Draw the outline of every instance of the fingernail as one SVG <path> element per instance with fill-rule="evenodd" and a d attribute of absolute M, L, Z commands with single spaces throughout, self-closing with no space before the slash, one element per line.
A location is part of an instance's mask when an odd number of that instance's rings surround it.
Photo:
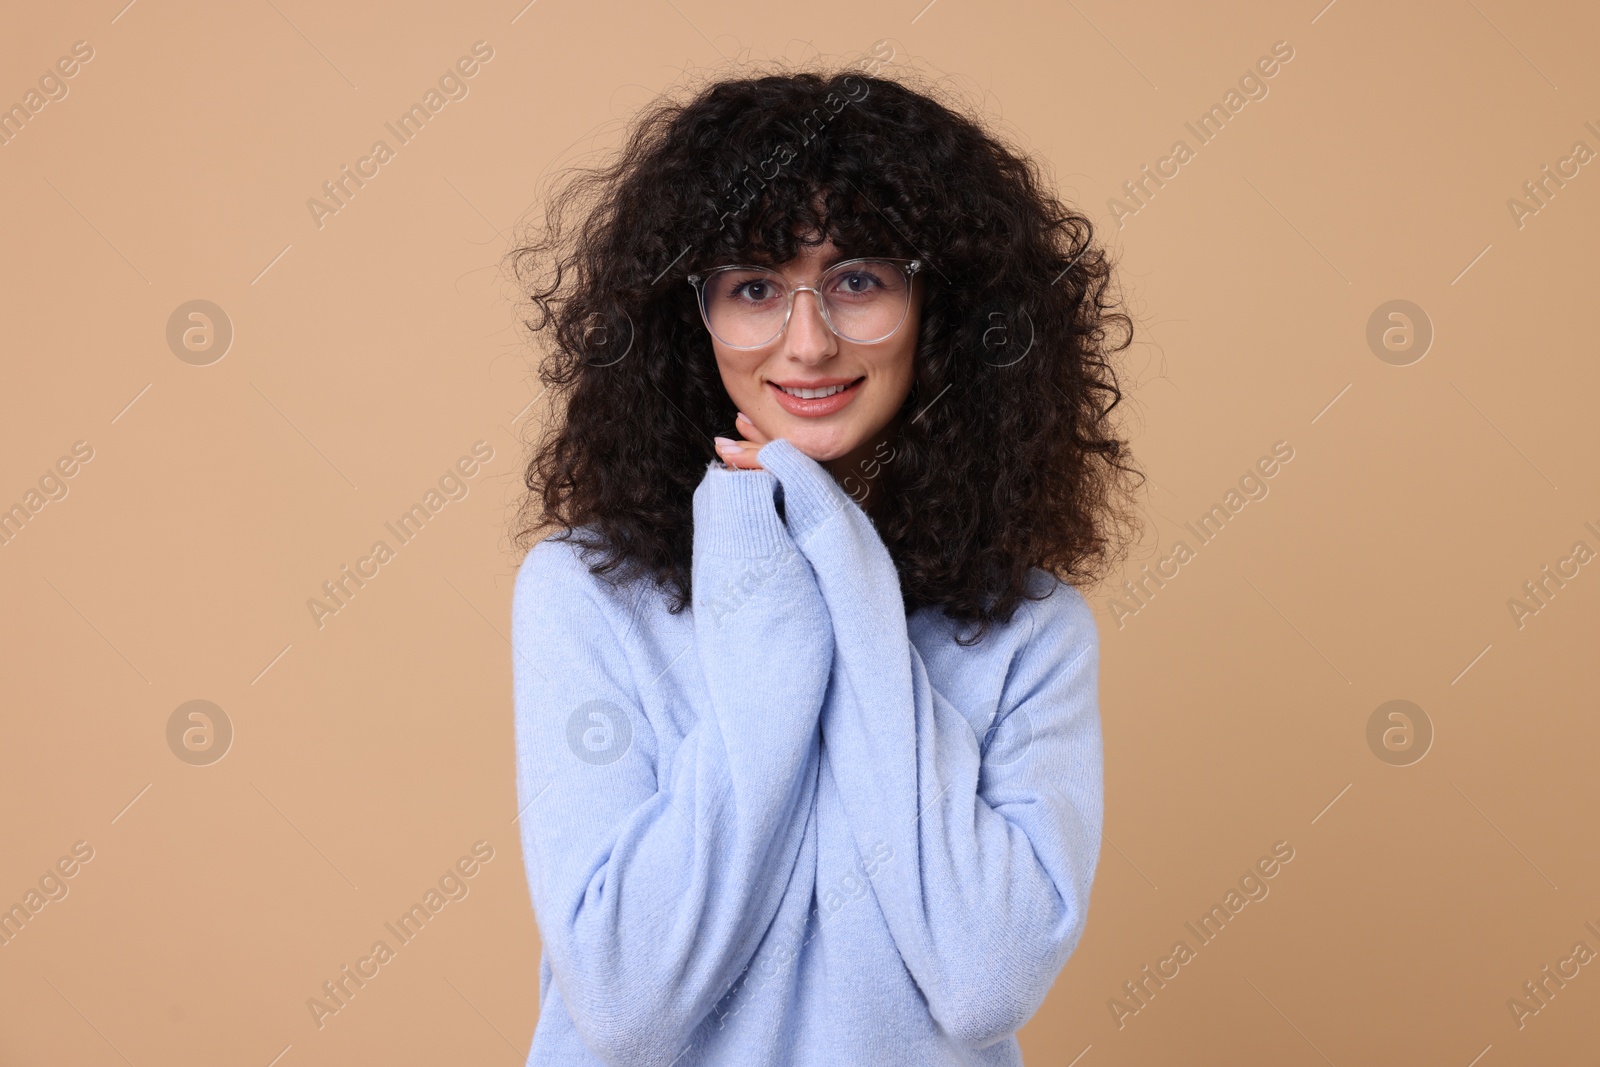
<path fill-rule="evenodd" d="M 737 413 L 737 418 L 746 422 L 751 422 L 750 418 L 744 413 L 741 411 Z"/>
<path fill-rule="evenodd" d="M 721 437 L 714 437 L 716 447 L 719 452 L 742 452 L 742 446 L 732 439 Z"/>

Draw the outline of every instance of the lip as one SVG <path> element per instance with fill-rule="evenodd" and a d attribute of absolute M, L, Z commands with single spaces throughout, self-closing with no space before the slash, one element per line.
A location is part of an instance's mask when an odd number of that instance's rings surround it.
<path fill-rule="evenodd" d="M 810 418 L 826 416 L 841 410 L 854 400 L 865 380 L 865 375 L 855 378 L 829 378 L 812 381 L 768 382 L 779 405 L 792 415 Z M 784 391 L 780 385 L 790 388 L 816 389 L 837 385 L 849 385 L 846 389 L 827 397 L 810 399 L 796 397 Z"/>

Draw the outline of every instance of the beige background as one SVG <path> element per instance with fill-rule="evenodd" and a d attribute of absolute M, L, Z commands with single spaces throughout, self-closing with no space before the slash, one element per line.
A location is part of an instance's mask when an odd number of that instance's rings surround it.
<path fill-rule="evenodd" d="M 1588 965 L 1519 1029 L 1506 1002 L 1600 929 L 1600 851 L 1593 842 L 1600 565 L 1589 563 L 1519 628 L 1506 602 L 1581 541 L 1600 551 L 1593 315 L 1600 166 L 1588 164 L 1519 228 L 1506 201 L 1600 126 L 1594 6 L 1498 1 L 1193 5 L 904 3 L 354 4 L 268 0 L 226 5 L 110 2 L 8 8 L 0 38 L 0 103 L 18 102 L 81 39 L 94 55 L 0 152 L 4 388 L 0 395 L 0 507 L 19 503 L 79 440 L 94 454 L 1 552 L 0 906 L 17 902 L 80 840 L 94 856 L 0 953 L 0 1064 L 520 1063 L 536 1020 L 538 944 L 515 834 L 508 615 L 516 558 L 506 538 L 525 438 L 545 416 L 501 258 L 515 224 L 537 220 L 546 179 L 611 148 L 636 107 L 682 80 L 769 58 L 866 57 L 877 41 L 978 108 L 1095 218 L 1116 248 L 1139 336 L 1123 361 L 1138 459 L 1150 474 L 1149 528 L 1126 576 L 1188 542 L 1195 556 L 1130 619 L 1112 618 L 1118 579 L 1099 590 L 1108 834 L 1085 938 L 1022 1039 L 1029 1064 L 1553 1064 L 1596 1055 L 1600 964 Z M 478 840 L 495 850 L 469 888 L 319 1030 L 306 1004 Z M 306 204 L 479 39 L 494 59 L 337 214 L 315 225 Z M 1269 888 L 1119 1029 L 1107 1002 L 1160 957 L 1278 840 L 1296 850 Z M 305 604 L 370 546 L 480 439 L 494 458 L 320 630 Z M 1280 39 L 1295 57 L 1134 216 L 1112 223 L 1106 201 L 1158 159 Z M 204 367 L 179 360 L 165 340 L 169 316 L 195 298 L 219 304 L 236 334 L 225 357 Z M 168 717 L 194 698 L 220 705 L 236 731 L 225 759 L 191 766 L 167 746 Z M 1367 346 L 1368 317 L 1395 298 L 1420 305 L 1436 334 L 1420 362 L 1391 366 Z M 1418 704 L 1435 732 L 1425 759 L 1395 767 L 1368 746 L 1368 718 L 1394 698 Z M 1295 455 L 1210 545 L 1184 531 L 1281 440 Z"/>

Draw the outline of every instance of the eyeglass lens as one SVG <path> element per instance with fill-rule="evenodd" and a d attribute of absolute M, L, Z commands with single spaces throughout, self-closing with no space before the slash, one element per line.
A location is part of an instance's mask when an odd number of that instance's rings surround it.
<path fill-rule="evenodd" d="M 862 260 L 835 265 L 818 282 L 828 321 L 839 335 L 856 343 L 872 343 L 888 337 L 900 324 L 908 305 L 910 285 L 907 275 L 898 264 L 879 260 Z M 772 341 L 782 330 L 790 301 L 789 282 L 775 271 L 740 267 L 716 270 L 706 280 L 702 294 L 709 327 L 725 344 L 736 347 L 756 347 Z"/>

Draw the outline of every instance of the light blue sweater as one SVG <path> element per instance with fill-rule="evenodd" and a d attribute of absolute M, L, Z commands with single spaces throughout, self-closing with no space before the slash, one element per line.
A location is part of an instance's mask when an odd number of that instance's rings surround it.
<path fill-rule="evenodd" d="M 643 578 L 616 587 L 590 574 L 572 542 L 544 540 L 521 563 L 512 603 L 519 818 L 529 890 L 541 936 L 540 1011 L 527 1064 L 647 1067 L 1022 1064 L 1015 1031 L 1036 1012 L 1083 932 L 1101 840 L 1103 798 L 1097 631 L 1092 611 L 1074 588 L 1034 568 L 1032 592 L 1054 589 L 969 648 L 954 643 L 958 625 L 933 608 L 905 615 L 896 568 L 870 520 L 821 465 L 781 438 L 759 449 L 760 471 L 710 465 L 693 498 L 692 608 L 672 616 L 663 592 Z"/>

